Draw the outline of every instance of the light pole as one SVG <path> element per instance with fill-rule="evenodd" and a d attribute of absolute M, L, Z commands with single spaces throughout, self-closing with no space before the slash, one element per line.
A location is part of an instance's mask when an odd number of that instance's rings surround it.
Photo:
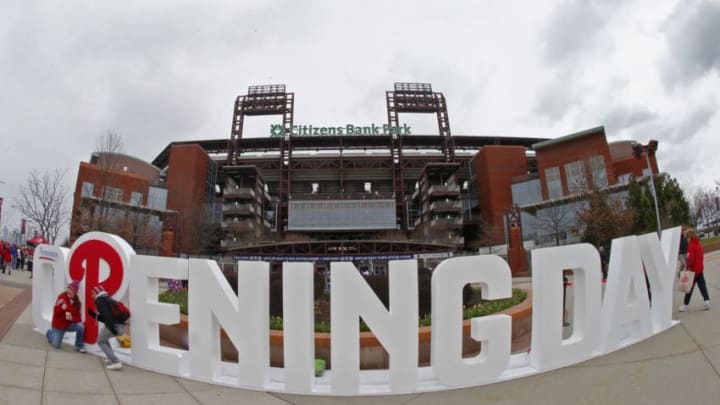
<path fill-rule="evenodd" d="M 0 197 L 0 221 L 2 217 L 2 207 L 3 199 L 4 198 Z M 0 180 L 0 184 L 6 184 L 5 181 Z"/>
<path fill-rule="evenodd" d="M 644 153 L 646 160 L 647 168 L 649 172 L 650 182 L 649 181 L 651 193 L 653 198 L 656 216 L 658 237 L 661 233 L 661 227 L 658 204 L 655 185 L 654 182 L 654 176 L 649 157 L 656 152 L 658 145 L 658 140 L 651 140 L 645 145 L 637 143 L 633 145 L 633 155 L 638 159 L 640 159 Z"/>

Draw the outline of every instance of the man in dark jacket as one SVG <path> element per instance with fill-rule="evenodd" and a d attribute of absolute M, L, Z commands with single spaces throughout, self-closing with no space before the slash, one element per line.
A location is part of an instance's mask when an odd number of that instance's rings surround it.
<path fill-rule="evenodd" d="M 112 370 L 118 370 L 122 368 L 122 364 L 115 354 L 109 341 L 112 338 L 121 335 L 125 332 L 127 319 L 118 319 L 113 314 L 113 308 L 116 303 L 101 286 L 96 286 L 91 291 L 91 296 L 94 300 L 97 311 L 88 310 L 89 314 L 104 324 L 105 327 L 101 329 L 98 339 L 97 344 L 107 357 L 109 362 L 106 368 Z"/>
<path fill-rule="evenodd" d="M 685 265 L 686 257 L 688 250 L 688 242 L 684 234 L 685 229 L 681 227 L 681 237 L 679 247 L 678 261 L 680 262 L 680 267 L 679 271 L 685 270 Z M 679 272 L 678 275 L 679 278 Z"/>

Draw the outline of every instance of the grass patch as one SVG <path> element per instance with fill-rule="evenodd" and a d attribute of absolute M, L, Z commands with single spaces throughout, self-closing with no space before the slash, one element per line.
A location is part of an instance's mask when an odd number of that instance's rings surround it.
<path fill-rule="evenodd" d="M 712 237 L 701 239 L 701 244 L 704 246 L 709 244 L 713 244 L 719 242 L 720 242 L 720 236 L 716 236 L 718 237 Z"/>

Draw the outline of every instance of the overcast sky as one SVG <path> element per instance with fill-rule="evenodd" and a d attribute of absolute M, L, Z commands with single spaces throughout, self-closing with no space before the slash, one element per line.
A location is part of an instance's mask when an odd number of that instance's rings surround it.
<path fill-rule="evenodd" d="M 295 123 L 308 125 L 383 124 L 386 120 L 384 94 L 396 81 L 427 82 L 446 96 L 452 134 L 539 137 L 557 137 L 603 124 L 610 140 L 633 139 L 643 143 L 657 138 L 659 167 L 689 187 L 711 187 L 720 177 L 720 0 L 615 0 L 489 1 L 461 3 L 430 1 L 378 2 L 224 1 L 130 1 L 112 2 L 5 0 L 0 7 L 0 182 L 0 196 L 5 198 L 1 225 L 19 226 L 20 215 L 10 206 L 29 170 L 67 169 L 68 188 L 74 185 L 79 161 L 89 159 L 98 136 L 110 129 L 123 135 L 126 153 L 151 161 L 171 141 L 229 138 L 234 99 L 254 84 L 283 83 L 296 95 Z M 434 116 L 411 118 L 401 115 L 401 121 L 412 121 L 413 134 L 437 132 Z M 268 136 L 272 119 L 257 118 L 246 121 L 245 136 Z"/>

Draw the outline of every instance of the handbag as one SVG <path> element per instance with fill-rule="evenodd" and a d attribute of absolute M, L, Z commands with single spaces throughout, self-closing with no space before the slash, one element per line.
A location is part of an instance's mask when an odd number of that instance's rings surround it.
<path fill-rule="evenodd" d="M 692 288 L 694 280 L 694 272 L 685 270 L 680 272 L 679 289 L 682 292 L 686 294 L 690 292 Z"/>

